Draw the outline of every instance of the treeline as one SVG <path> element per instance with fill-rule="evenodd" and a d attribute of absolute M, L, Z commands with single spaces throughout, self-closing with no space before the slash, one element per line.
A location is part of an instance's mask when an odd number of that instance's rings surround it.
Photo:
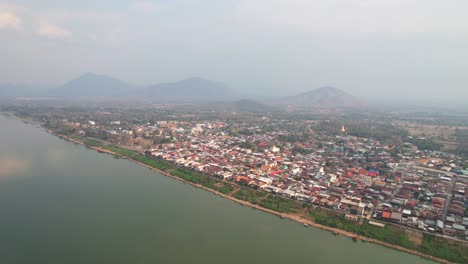
<path fill-rule="evenodd" d="M 281 135 L 278 136 L 278 140 L 285 142 L 295 143 L 296 142 L 304 142 L 310 140 L 312 137 L 313 136 L 309 133 L 293 133 L 295 134 Z"/>
<path fill-rule="evenodd" d="M 373 123 L 369 121 L 356 121 L 352 122 L 346 121 L 341 122 L 337 121 L 323 121 L 318 124 L 316 128 L 318 131 L 322 131 L 333 134 L 340 134 L 341 127 L 345 126 L 347 134 L 363 138 L 369 138 L 377 140 L 384 143 L 399 146 L 404 142 L 408 142 L 414 144 L 421 150 L 439 151 L 443 147 L 442 144 L 437 143 L 430 139 L 423 139 L 412 137 L 406 129 L 387 123 L 377 122 Z"/>
<path fill-rule="evenodd" d="M 383 228 L 371 225 L 367 223 L 359 224 L 356 222 L 345 219 L 344 215 L 322 209 L 314 209 L 309 213 L 317 223 L 327 226 L 341 229 L 370 238 L 411 249 L 433 256 L 451 261 L 457 263 L 468 263 L 468 251 L 467 247 L 456 242 L 445 239 L 432 235 L 424 233 L 422 245 L 417 245 L 411 241 L 405 231 L 404 227 L 400 227 L 388 224 Z"/>
<path fill-rule="evenodd" d="M 443 145 L 439 143 L 437 143 L 430 139 L 423 139 L 412 137 L 414 138 L 407 138 L 406 141 L 415 145 L 421 150 L 438 151 L 443 147 Z"/>
<path fill-rule="evenodd" d="M 461 156 L 465 158 L 468 158 L 468 129 L 456 129 L 455 132 L 455 137 L 458 144 L 458 146 L 456 150 L 456 154 Z"/>
<path fill-rule="evenodd" d="M 314 126 L 314 130 L 328 134 L 335 135 L 342 134 L 341 129 L 343 125 L 346 129 L 346 133 L 349 135 L 355 136 L 363 138 L 369 138 L 373 139 L 378 140 L 385 143 L 397 145 L 401 144 L 405 138 L 409 137 L 409 132 L 406 130 L 388 123 L 365 121 L 367 120 L 351 120 L 353 121 L 345 120 L 327 120 L 320 122 Z"/>
<path fill-rule="evenodd" d="M 322 209 L 311 210 L 310 214 L 317 223 L 327 226 L 341 229 L 347 231 L 370 238 L 411 249 L 415 249 L 416 245 L 410 241 L 403 228 L 399 228 L 391 225 L 386 225 L 384 228 L 371 225 L 367 223 L 359 224 L 356 222 L 345 219 L 345 215 Z"/>

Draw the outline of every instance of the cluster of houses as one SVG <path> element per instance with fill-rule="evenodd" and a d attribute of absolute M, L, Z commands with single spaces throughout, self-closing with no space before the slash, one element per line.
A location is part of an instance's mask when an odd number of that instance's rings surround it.
<path fill-rule="evenodd" d="M 146 154 L 199 172 L 285 197 L 333 209 L 344 213 L 348 219 L 356 220 L 361 216 L 378 225 L 385 222 L 390 222 L 432 232 L 439 232 L 468 240 L 468 172 L 461 168 L 462 161 L 459 157 L 441 152 L 420 151 L 413 145 L 407 142 L 396 154 L 393 146 L 383 144 L 376 140 L 347 135 L 345 128 L 334 135 L 311 132 L 309 137 L 295 140 L 289 127 L 313 131 L 313 125 L 304 121 L 291 122 L 268 120 L 268 127 L 273 129 L 264 130 L 258 123 L 228 123 L 216 121 L 198 123 L 187 121 L 159 121 L 153 124 L 128 126 L 123 129 L 120 121 L 113 121 L 106 126 L 90 120 L 83 128 L 100 126 L 112 135 L 126 135 L 130 140 L 157 137 L 166 139 L 163 143 L 157 144 L 150 140 L 145 143 L 148 147 Z M 120 143 L 131 144 L 121 139 Z M 244 133 L 232 133 L 239 130 Z"/>
<path fill-rule="evenodd" d="M 460 161 L 453 154 L 441 158 L 440 153 L 419 151 L 413 146 L 408 146 L 404 153 L 396 156 L 390 154 L 390 146 L 386 146 L 375 140 L 354 137 L 343 134 L 335 136 L 317 134 L 307 140 L 299 142 L 285 142 L 278 139 L 288 131 L 276 131 L 267 133 L 241 136 L 231 136 L 223 131 L 224 124 L 220 126 L 202 125 L 198 124 L 184 132 L 179 132 L 172 142 L 156 146 L 148 151 L 147 154 L 203 173 L 286 197 L 341 211 L 350 219 L 362 217 L 382 222 L 386 221 L 433 232 L 443 232 L 449 235 L 465 238 L 468 220 L 465 215 L 468 204 L 468 178 L 459 166 Z M 296 148 L 307 149 L 307 153 L 295 152 Z M 242 147 L 245 142 L 250 142 L 250 147 Z"/>

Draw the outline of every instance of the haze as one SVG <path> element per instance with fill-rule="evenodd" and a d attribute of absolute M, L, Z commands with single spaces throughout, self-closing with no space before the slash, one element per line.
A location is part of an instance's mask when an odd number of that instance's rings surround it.
<path fill-rule="evenodd" d="M 198 76 L 224 82 L 234 89 L 260 95 L 290 95 L 326 85 L 334 86 L 360 97 L 373 98 L 441 100 L 463 102 L 468 99 L 468 1 L 460 0 L 437 1 L 433 0 L 331 0 L 327 1 L 305 0 L 208 0 L 204 1 L 178 0 L 142 1 L 120 0 L 104 1 L 28 0 L 0 1 L 0 83 L 60 84 L 87 72 L 105 74 L 136 84 L 149 84 Z"/>

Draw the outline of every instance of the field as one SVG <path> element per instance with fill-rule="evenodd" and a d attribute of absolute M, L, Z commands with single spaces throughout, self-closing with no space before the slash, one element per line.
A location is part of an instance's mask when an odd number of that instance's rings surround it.
<path fill-rule="evenodd" d="M 456 141 L 455 134 L 455 129 L 467 129 L 467 127 L 463 127 L 438 125 L 434 125 L 422 124 L 411 122 L 398 122 L 397 125 L 401 127 L 406 129 L 412 136 L 416 137 L 420 137 L 429 138 L 443 145 L 443 150 L 449 151 L 456 149 L 458 145 Z"/>

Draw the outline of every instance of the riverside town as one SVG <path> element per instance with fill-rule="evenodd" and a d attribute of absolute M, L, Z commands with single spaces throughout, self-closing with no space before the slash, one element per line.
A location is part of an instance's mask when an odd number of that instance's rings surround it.
<path fill-rule="evenodd" d="M 53 133 L 86 145 L 104 153 L 110 153 L 122 158 L 132 159 L 171 175 L 215 191 L 225 196 L 276 212 L 281 216 L 292 216 L 303 221 L 306 227 L 309 222 L 351 233 L 353 239 L 370 239 L 412 250 L 441 259 L 465 262 L 468 258 L 466 244 L 468 237 L 468 173 L 466 159 L 457 154 L 433 149 L 434 142 L 429 139 L 411 135 L 395 123 L 375 115 L 363 122 L 337 115 L 326 114 L 319 117 L 287 118 L 283 113 L 221 112 L 214 114 L 201 109 L 176 110 L 169 106 L 153 106 L 146 109 L 131 108 L 123 110 L 101 107 L 90 110 L 56 107 L 52 108 L 30 105 L 26 107 L 9 106 L 3 110 L 39 124 Z"/>

